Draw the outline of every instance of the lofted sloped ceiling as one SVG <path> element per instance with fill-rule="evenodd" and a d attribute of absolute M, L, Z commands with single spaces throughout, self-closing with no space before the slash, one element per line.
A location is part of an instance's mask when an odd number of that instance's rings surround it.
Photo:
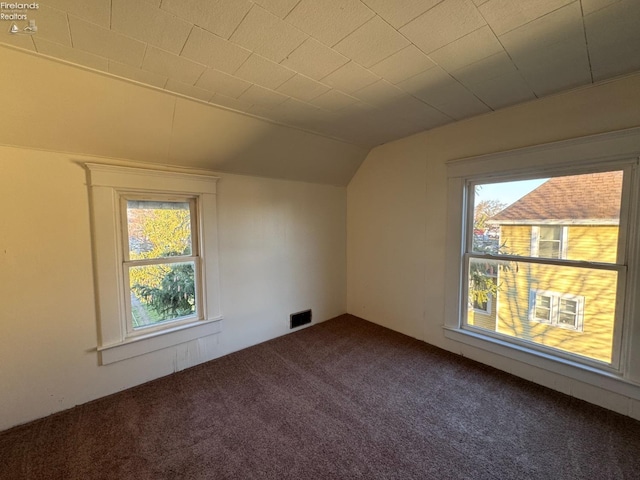
<path fill-rule="evenodd" d="M 640 0 L 90 0 L 45 0 L 27 14 L 37 25 L 37 33 L 28 35 L 23 31 L 28 21 L 15 21 L 21 32 L 0 36 L 2 42 L 197 99 L 363 146 L 370 147 L 430 128 L 640 69 Z"/>
<path fill-rule="evenodd" d="M 265 176 L 346 185 L 371 147 L 445 124 L 581 86 L 640 71 L 640 0 L 67 0 L 51 0 L 15 6 L 11 1 L 1 5 L 0 36 L 2 69 L 0 80 L 5 114 L 0 120 L 0 143 L 74 153 L 91 154 Z"/>

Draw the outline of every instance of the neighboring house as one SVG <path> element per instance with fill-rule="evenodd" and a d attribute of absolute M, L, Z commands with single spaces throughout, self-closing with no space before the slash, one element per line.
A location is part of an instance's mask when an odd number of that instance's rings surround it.
<path fill-rule="evenodd" d="M 469 324 L 606 362 L 611 361 L 615 307 L 616 277 L 611 271 L 542 264 L 524 261 L 510 263 L 499 269 L 491 268 L 498 286 L 497 295 L 491 295 L 488 302 L 474 302 L 469 318 Z M 622 180 L 622 172 L 600 173 L 552 178 L 490 219 L 489 223 L 500 226 L 500 252 L 518 256 L 616 263 Z"/>

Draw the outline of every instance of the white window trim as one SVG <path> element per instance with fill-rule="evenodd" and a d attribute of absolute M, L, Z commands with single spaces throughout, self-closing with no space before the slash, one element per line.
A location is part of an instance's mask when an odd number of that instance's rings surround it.
<path fill-rule="evenodd" d="M 579 332 L 583 331 L 583 327 L 585 300 L 583 296 L 566 294 L 552 291 L 536 289 L 530 289 L 529 300 L 529 320 L 533 322 L 540 323 L 556 327 Z M 577 303 L 576 323 L 575 328 L 558 322 L 560 311 L 559 306 L 562 299 L 574 301 Z M 549 321 L 539 318 L 535 316 L 536 298 L 538 295 L 543 296 L 551 297 L 551 309 Z"/>
<path fill-rule="evenodd" d="M 445 318 L 444 322 L 445 336 L 450 339 L 497 355 L 496 359 L 504 357 L 640 400 L 640 300 L 635 293 L 640 287 L 640 207 L 639 202 L 640 178 L 637 169 L 640 164 L 640 127 L 626 130 L 596 135 L 493 154 L 451 161 L 447 164 L 448 186 L 448 221 L 447 230 Z M 461 321 L 464 269 L 463 254 L 466 246 L 463 241 L 465 212 L 468 206 L 465 196 L 467 178 L 480 182 L 522 179 L 550 175 L 574 174 L 597 171 L 599 167 L 607 170 L 623 168 L 634 172 L 625 176 L 623 188 L 630 192 L 629 202 L 621 208 L 621 223 L 627 222 L 629 244 L 620 236 L 618 250 L 626 252 L 628 269 L 626 283 L 617 287 L 624 292 L 624 305 L 618 305 L 624 312 L 623 322 L 618 322 L 614 335 L 622 336 L 622 351 L 619 368 L 615 370 L 599 368 L 522 344 L 480 333 L 471 329 L 462 329 Z"/>
<path fill-rule="evenodd" d="M 217 177 L 205 175 L 182 173 L 98 164 L 85 164 L 88 171 L 88 183 L 90 188 L 96 288 L 98 297 L 98 315 L 99 329 L 98 350 L 102 365 L 141 355 L 220 332 L 219 323 L 221 319 L 216 197 Z M 123 225 L 120 198 L 128 194 L 171 195 L 194 197 L 197 203 L 198 239 L 201 275 L 200 279 L 202 295 L 201 310 L 197 318 L 187 322 L 166 323 L 162 328 L 130 334 L 127 327 L 128 322 L 123 273 Z"/>

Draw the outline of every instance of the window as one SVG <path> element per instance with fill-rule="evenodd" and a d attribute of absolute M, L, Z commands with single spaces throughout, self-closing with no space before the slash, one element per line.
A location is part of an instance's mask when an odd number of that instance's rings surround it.
<path fill-rule="evenodd" d="M 567 242 L 568 230 L 567 226 L 549 225 L 531 226 L 531 257 L 554 258 L 566 258 L 568 245 Z"/>
<path fill-rule="evenodd" d="M 636 299 L 640 281 L 640 178 L 638 174 L 640 129 L 626 131 L 450 162 L 447 169 L 449 191 L 445 315 L 445 336 L 449 339 L 493 352 L 496 365 L 509 358 L 599 386 L 603 383 L 602 375 L 621 380 L 607 383 L 607 388 L 629 395 L 628 382 L 638 386 L 632 395 L 640 400 L 640 304 Z M 500 278 L 492 298 L 495 322 L 477 322 L 477 292 L 487 288 L 486 265 L 490 265 Z M 500 231 L 497 244 L 490 248 L 479 244 L 476 233 L 481 222 Z M 480 205 L 497 207 L 483 217 L 477 215 Z"/>
<path fill-rule="evenodd" d="M 126 224 L 123 228 L 124 236 L 123 282 L 130 295 L 125 295 L 127 310 L 127 325 L 129 334 L 143 333 L 171 322 L 179 322 L 197 318 L 200 307 L 199 278 L 199 249 L 197 243 L 196 198 L 175 198 L 164 196 L 137 197 L 124 194 L 121 198 L 121 215 Z"/>
<path fill-rule="evenodd" d="M 530 294 L 529 309 L 529 319 L 532 321 L 551 325 L 572 330 L 582 331 L 582 326 L 584 307 L 584 297 L 578 296 L 572 296 L 555 292 L 531 290 Z"/>
<path fill-rule="evenodd" d="M 491 314 L 492 304 L 491 294 L 488 294 L 486 300 L 480 300 L 476 297 L 473 301 L 473 310 L 478 313 Z"/>
<path fill-rule="evenodd" d="M 465 222 L 470 225 L 465 256 L 469 271 L 469 298 L 486 298 L 489 293 L 495 295 L 499 303 L 496 323 L 489 328 L 464 318 L 463 327 L 485 330 L 494 335 L 508 336 L 537 348 L 552 349 L 558 354 L 575 356 L 588 363 L 601 362 L 607 365 L 617 364 L 616 309 L 617 287 L 625 268 L 614 253 L 612 260 L 606 261 L 611 245 L 617 246 L 620 235 L 620 216 L 624 170 L 615 170 L 573 174 L 538 176 L 527 180 L 509 179 L 490 183 L 470 181 L 466 188 L 472 207 Z M 500 245 L 491 251 L 477 245 L 471 230 L 479 220 L 475 206 L 485 201 L 505 206 L 487 220 L 500 226 Z M 567 227 L 551 224 L 559 220 L 571 224 L 574 232 L 571 244 L 566 241 Z M 488 273 L 492 270 L 500 272 L 501 283 L 496 288 L 490 283 Z M 529 255 L 530 231 L 537 239 L 537 256 Z M 577 298 L 589 299 L 579 313 Z"/>
<path fill-rule="evenodd" d="M 218 333 L 220 314 L 217 245 L 216 195 L 216 177 L 103 165 L 88 164 L 92 215 L 100 335 L 98 347 L 103 365 Z"/>

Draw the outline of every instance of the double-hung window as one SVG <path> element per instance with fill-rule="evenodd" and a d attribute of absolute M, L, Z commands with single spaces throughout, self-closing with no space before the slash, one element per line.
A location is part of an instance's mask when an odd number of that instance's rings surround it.
<path fill-rule="evenodd" d="M 99 329 L 98 349 L 102 365 L 173 346 L 218 333 L 221 316 L 219 293 L 216 207 L 216 177 L 200 175 L 105 165 L 87 164 L 91 198 Z"/>
<path fill-rule="evenodd" d="M 534 289 L 530 291 L 529 308 L 529 319 L 532 321 L 578 331 L 582 331 L 582 327 L 585 309 L 584 296 L 570 295 L 542 290 L 536 290 Z"/>
<path fill-rule="evenodd" d="M 144 196 L 122 194 L 121 199 L 121 217 L 123 221 L 123 283 L 125 287 L 125 299 L 128 336 L 164 327 L 170 323 L 186 322 L 198 318 L 201 307 L 200 278 L 200 257 L 197 230 L 197 199 L 193 197 L 177 197 L 165 195 L 154 195 Z"/>
<path fill-rule="evenodd" d="M 450 162 L 448 167 L 449 185 L 448 267 L 445 329 L 447 337 L 524 361 L 539 367 L 555 360 L 568 368 L 567 375 L 586 368 L 640 384 L 640 309 L 635 298 L 640 282 L 640 183 L 639 175 L 640 133 L 640 129 L 618 134 L 611 134 L 471 159 Z M 484 221 L 500 231 L 493 249 L 480 245 L 473 231 L 479 220 L 473 216 L 481 202 L 503 205 L 502 209 Z M 478 322 L 478 299 L 495 301 L 492 322 Z M 493 288 L 487 272 L 496 272 L 498 280 Z"/>

